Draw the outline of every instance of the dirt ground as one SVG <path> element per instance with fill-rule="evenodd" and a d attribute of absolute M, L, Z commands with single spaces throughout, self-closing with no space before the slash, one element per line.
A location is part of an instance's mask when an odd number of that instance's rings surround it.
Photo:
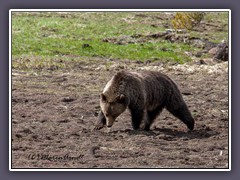
<path fill-rule="evenodd" d="M 12 69 L 12 168 L 229 168 L 229 145 L 228 140 L 229 134 L 228 123 L 228 62 L 215 62 L 211 60 L 206 64 L 195 62 L 183 65 L 152 62 L 147 63 L 109 60 L 95 58 L 94 60 L 77 62 L 71 61 L 59 61 L 59 63 L 66 63 L 64 68 L 60 70 L 46 70 L 36 73 L 16 70 Z M 127 110 L 119 117 L 109 132 L 105 128 L 98 131 L 93 131 L 99 110 L 99 94 L 113 74 L 123 69 L 138 71 L 145 70 L 151 70 L 160 71 L 170 76 L 178 85 L 188 106 L 196 121 L 196 129 L 189 133 L 184 124 L 165 110 L 161 114 L 155 121 L 149 132 L 132 130 L 130 114 Z"/>

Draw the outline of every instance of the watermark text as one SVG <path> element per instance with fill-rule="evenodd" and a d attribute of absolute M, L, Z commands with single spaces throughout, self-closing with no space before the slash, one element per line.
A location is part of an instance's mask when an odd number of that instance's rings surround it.
<path fill-rule="evenodd" d="M 53 155 L 49 154 L 37 153 L 32 153 L 34 154 L 29 154 L 28 157 L 29 160 L 36 160 L 38 161 L 43 160 L 52 161 L 56 162 L 56 161 L 60 162 L 73 161 L 79 161 L 85 156 L 82 154 L 76 156 L 72 156 L 68 153 L 64 155 Z"/>

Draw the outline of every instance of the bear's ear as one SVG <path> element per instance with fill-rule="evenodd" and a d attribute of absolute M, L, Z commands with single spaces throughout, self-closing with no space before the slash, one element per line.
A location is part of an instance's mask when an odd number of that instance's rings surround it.
<path fill-rule="evenodd" d="M 102 93 L 101 92 L 100 97 L 102 101 L 106 101 L 106 96 Z"/>
<path fill-rule="evenodd" d="M 117 96 L 117 102 L 120 103 L 124 103 L 125 101 L 125 95 L 121 94 Z"/>

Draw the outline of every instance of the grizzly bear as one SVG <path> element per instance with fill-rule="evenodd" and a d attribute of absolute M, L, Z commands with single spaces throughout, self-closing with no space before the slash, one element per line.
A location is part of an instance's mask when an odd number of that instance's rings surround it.
<path fill-rule="evenodd" d="M 100 95 L 100 104 L 101 110 L 98 119 L 98 121 L 94 129 L 97 130 L 103 128 L 106 124 L 107 128 L 112 126 L 116 118 L 128 108 L 129 108 L 131 114 L 132 122 L 132 126 L 134 130 L 139 129 L 141 124 L 143 129 L 148 131 L 155 118 L 159 115 L 161 111 L 165 108 L 176 117 L 186 124 L 189 130 L 194 130 L 194 120 L 177 86 L 168 76 L 158 72 L 151 71 L 135 72 L 122 71 L 114 75 L 111 79 L 106 85 L 103 91 Z"/>

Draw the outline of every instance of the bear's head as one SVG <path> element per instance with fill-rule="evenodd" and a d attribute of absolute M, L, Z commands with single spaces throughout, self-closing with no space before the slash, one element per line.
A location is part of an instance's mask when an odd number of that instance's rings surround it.
<path fill-rule="evenodd" d="M 101 93 L 100 96 L 100 106 L 103 113 L 106 119 L 106 123 L 107 127 L 112 127 L 113 124 L 116 118 L 122 113 L 126 110 L 127 106 L 127 99 L 124 94 L 117 95 L 114 97 L 113 98 L 107 95 L 108 94 Z"/>

